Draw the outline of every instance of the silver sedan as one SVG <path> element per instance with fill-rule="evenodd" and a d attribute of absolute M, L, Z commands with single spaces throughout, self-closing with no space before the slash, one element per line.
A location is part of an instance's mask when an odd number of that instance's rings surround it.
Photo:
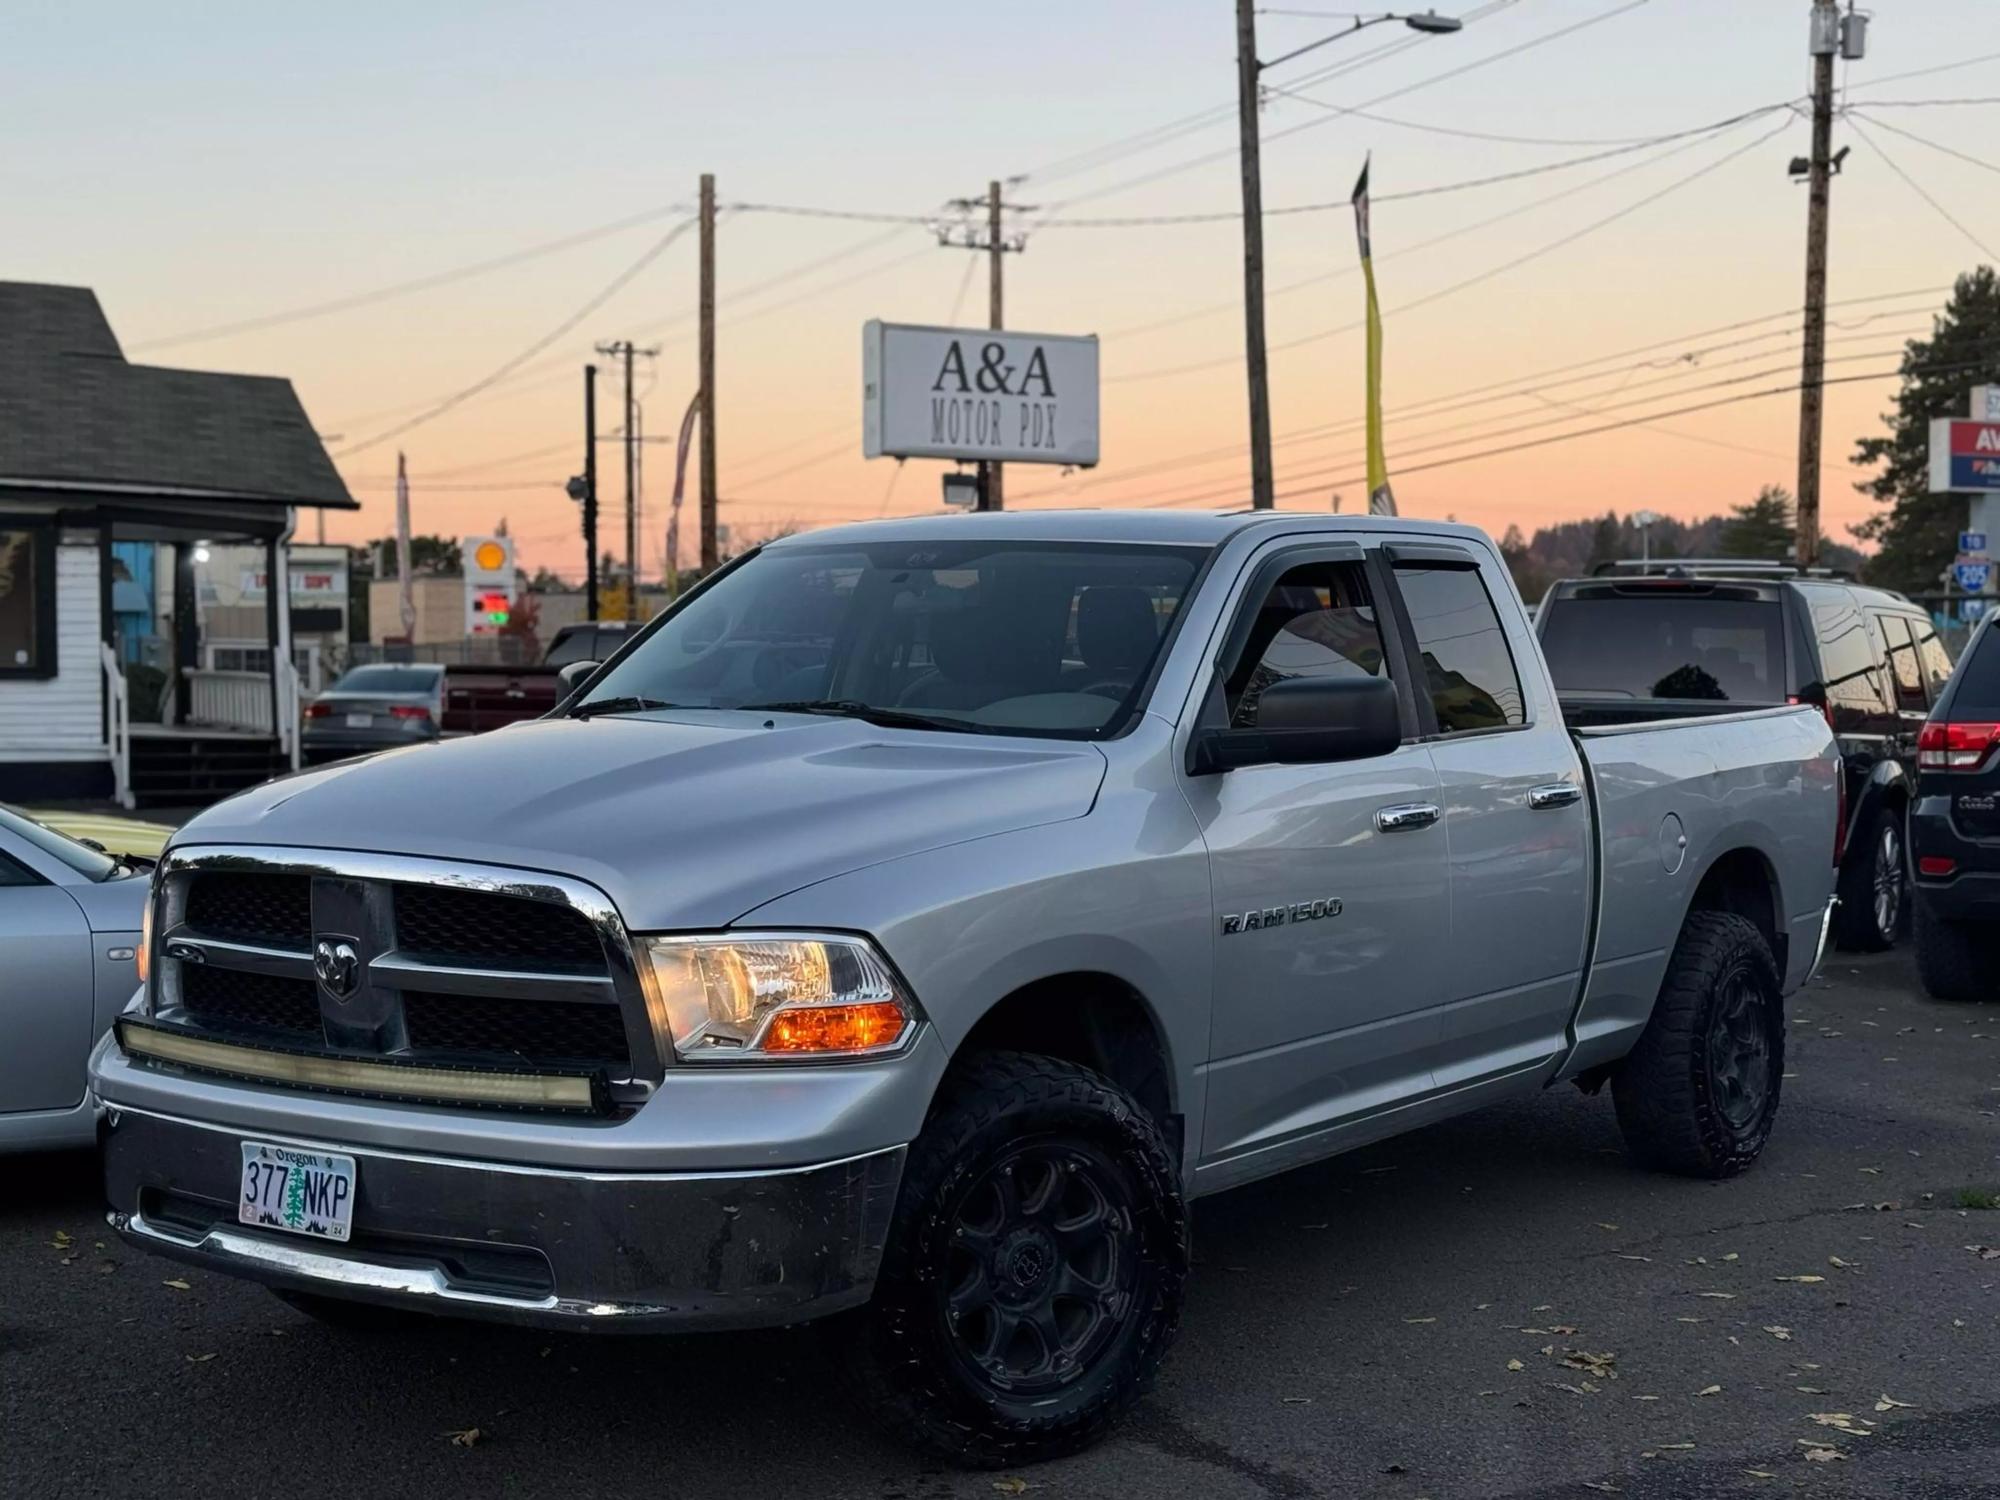
<path fill-rule="evenodd" d="M 151 862 L 113 856 L 61 834 L 5 806 L 0 806 L 0 1039 L 0 1153 L 90 1145 L 95 1139 L 95 1113 L 86 1089 L 85 1063 L 89 1050 L 138 987 L 136 959 Z"/>

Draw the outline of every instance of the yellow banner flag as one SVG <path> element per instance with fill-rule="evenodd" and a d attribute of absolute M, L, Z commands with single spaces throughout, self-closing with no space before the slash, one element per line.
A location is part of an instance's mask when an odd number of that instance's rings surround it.
<path fill-rule="evenodd" d="M 1397 508 L 1388 479 L 1382 432 L 1381 383 L 1382 331 L 1377 293 L 1372 267 L 1369 218 L 1369 168 L 1372 157 L 1366 159 L 1352 196 L 1362 269 L 1366 291 L 1366 450 L 1369 513 L 1396 516 Z"/>

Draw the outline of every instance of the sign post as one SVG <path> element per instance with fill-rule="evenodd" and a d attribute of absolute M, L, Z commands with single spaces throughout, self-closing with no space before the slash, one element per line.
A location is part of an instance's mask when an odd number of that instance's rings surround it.
<path fill-rule="evenodd" d="M 1037 463 L 1092 467 L 1099 461 L 1099 354 L 1097 337 L 901 325 L 872 320 L 864 326 L 864 456 Z"/>

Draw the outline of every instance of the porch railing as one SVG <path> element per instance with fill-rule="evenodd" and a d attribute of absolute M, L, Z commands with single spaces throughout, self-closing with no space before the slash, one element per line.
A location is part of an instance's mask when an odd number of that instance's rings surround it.
<path fill-rule="evenodd" d="M 190 707 L 188 719 L 191 724 L 229 728 L 269 734 L 273 732 L 271 678 L 267 673 L 186 668 L 184 672 L 190 684 Z"/>
<path fill-rule="evenodd" d="M 117 654 L 109 644 L 101 644 L 100 651 L 105 689 L 108 747 L 114 779 L 114 798 L 119 805 L 129 810 L 136 805 L 131 783 L 130 722 L 129 688 Z"/>

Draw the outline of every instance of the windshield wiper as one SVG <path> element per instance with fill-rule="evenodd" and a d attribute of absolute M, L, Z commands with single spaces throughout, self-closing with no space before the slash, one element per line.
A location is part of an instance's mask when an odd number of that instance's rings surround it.
<path fill-rule="evenodd" d="M 650 710 L 675 708 L 679 706 L 672 703 L 638 696 L 622 696 L 599 699 L 584 703 L 571 712 L 571 717 L 585 718 L 595 714 L 617 714 Z"/>
<path fill-rule="evenodd" d="M 983 733 L 997 732 L 991 726 L 960 718 L 930 715 L 874 705 L 855 699 L 820 699 L 741 704 L 742 711 L 792 712 L 851 718 L 882 727 L 937 729 Z"/>

